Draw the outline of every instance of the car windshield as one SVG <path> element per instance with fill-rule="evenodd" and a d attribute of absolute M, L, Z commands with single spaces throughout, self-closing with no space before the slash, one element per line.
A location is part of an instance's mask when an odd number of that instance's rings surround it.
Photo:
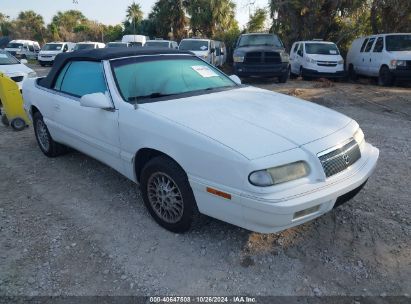
<path fill-rule="evenodd" d="M 166 56 L 142 57 L 132 57 L 124 59 L 113 60 L 111 63 L 117 86 L 124 100 L 131 103 L 145 103 L 158 101 L 163 97 L 192 93 L 205 94 L 205 92 L 210 92 L 221 89 L 229 89 L 238 86 L 230 78 L 212 66 L 193 56 L 184 56 L 168 55 Z"/>
<path fill-rule="evenodd" d="M 19 64 L 20 62 L 14 57 L 7 52 L 0 51 L 0 65 L 8 65 Z"/>
<path fill-rule="evenodd" d="M 145 45 L 145 46 L 152 47 L 161 47 L 168 48 L 169 46 L 169 42 L 167 41 L 147 41 Z"/>
<path fill-rule="evenodd" d="M 336 45 L 335 44 L 321 43 L 306 43 L 305 45 L 306 53 L 308 54 L 312 54 L 331 55 L 339 55 L 339 51 Z"/>
<path fill-rule="evenodd" d="M 95 47 L 95 45 L 93 44 L 76 44 L 76 47 L 75 45 L 74 50 L 79 50 L 94 49 Z"/>
<path fill-rule="evenodd" d="M 63 44 L 57 44 L 51 43 L 49 44 L 45 44 L 42 49 L 42 50 L 49 51 L 60 51 L 62 48 Z"/>
<path fill-rule="evenodd" d="M 386 50 L 389 51 L 411 51 L 411 37 L 410 33 L 405 35 L 392 35 L 386 36 Z"/>
<path fill-rule="evenodd" d="M 208 49 L 208 43 L 210 42 L 203 40 L 184 40 L 180 42 L 179 48 L 180 50 L 197 51 L 207 51 Z"/>
<path fill-rule="evenodd" d="M 240 40 L 237 47 L 256 46 L 273 46 L 277 47 L 282 48 L 284 47 L 282 42 L 277 35 L 265 34 L 259 34 L 255 35 L 244 35 L 240 37 Z"/>
<path fill-rule="evenodd" d="M 108 42 L 107 47 L 111 48 L 112 47 L 127 47 L 129 46 L 125 43 L 109 43 Z"/>
<path fill-rule="evenodd" d="M 23 44 L 21 43 L 10 43 L 5 47 L 8 48 L 19 48 L 23 47 Z"/>

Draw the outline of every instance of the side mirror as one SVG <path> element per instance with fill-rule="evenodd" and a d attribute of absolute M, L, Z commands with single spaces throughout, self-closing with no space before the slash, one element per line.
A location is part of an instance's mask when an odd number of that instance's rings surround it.
<path fill-rule="evenodd" d="M 236 84 L 241 85 L 242 83 L 240 78 L 236 75 L 232 75 L 228 77 L 236 83 Z"/>
<path fill-rule="evenodd" d="M 215 48 L 211 48 L 210 51 L 210 53 L 214 53 L 215 52 Z"/>
<path fill-rule="evenodd" d="M 20 63 L 24 64 L 28 64 L 28 63 L 27 59 L 22 59 L 21 58 Z"/>
<path fill-rule="evenodd" d="M 85 95 L 80 98 L 80 102 L 81 106 L 94 108 L 105 109 L 112 109 L 113 107 L 112 103 L 107 95 L 100 92 L 101 93 L 97 93 L 87 94 Z"/>

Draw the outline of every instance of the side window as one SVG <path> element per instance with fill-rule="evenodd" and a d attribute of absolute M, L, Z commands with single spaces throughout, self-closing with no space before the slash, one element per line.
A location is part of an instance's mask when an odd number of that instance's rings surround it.
<path fill-rule="evenodd" d="M 373 44 L 375 40 L 374 36 L 373 38 L 370 38 L 368 42 L 366 47 L 365 48 L 364 52 L 368 52 L 370 51 Z"/>
<path fill-rule="evenodd" d="M 295 43 L 292 50 L 292 53 L 296 53 L 297 49 L 299 45 L 298 43 Z"/>
<path fill-rule="evenodd" d="M 28 47 L 29 51 L 34 52 L 34 48 L 33 45 L 28 45 Z"/>
<path fill-rule="evenodd" d="M 378 37 L 377 41 L 376 42 L 374 47 L 373 52 L 382 52 L 384 47 L 384 42 L 383 37 Z"/>
<path fill-rule="evenodd" d="M 79 97 L 88 94 L 100 92 L 104 94 L 107 90 L 102 64 L 100 62 L 80 61 L 74 61 L 67 64 L 60 73 L 55 84 L 54 88 L 62 92 Z"/>
<path fill-rule="evenodd" d="M 67 52 L 68 50 L 68 46 L 66 43 L 64 46 L 63 52 Z"/>
<path fill-rule="evenodd" d="M 367 39 L 369 38 L 365 39 L 361 47 L 360 52 L 364 52 L 365 46 L 366 46 L 369 39 Z"/>

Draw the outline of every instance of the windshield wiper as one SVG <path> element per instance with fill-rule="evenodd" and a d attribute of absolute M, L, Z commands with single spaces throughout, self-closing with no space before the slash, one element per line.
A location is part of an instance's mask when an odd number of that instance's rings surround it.
<path fill-rule="evenodd" d="M 148 95 L 144 95 L 132 97 L 128 97 L 129 101 L 135 101 L 141 99 L 151 99 L 156 98 L 165 97 L 173 95 L 178 95 L 176 94 L 166 94 L 158 92 L 155 92 Z"/>

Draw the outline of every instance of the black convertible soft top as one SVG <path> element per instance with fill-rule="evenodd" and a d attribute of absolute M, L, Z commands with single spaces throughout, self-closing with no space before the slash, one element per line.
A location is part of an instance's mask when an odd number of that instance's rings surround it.
<path fill-rule="evenodd" d="M 73 60 L 96 61 L 108 60 L 118 58 L 142 55 L 150 55 L 173 54 L 192 54 L 191 52 L 172 49 L 162 48 L 140 47 L 132 47 L 130 48 L 107 48 L 88 50 L 81 50 L 72 52 L 62 53 L 56 56 L 53 66 L 49 73 L 46 77 L 39 80 L 38 84 L 46 88 L 52 88 L 55 79 L 58 75 L 61 69 L 65 66 L 67 62 Z"/>

